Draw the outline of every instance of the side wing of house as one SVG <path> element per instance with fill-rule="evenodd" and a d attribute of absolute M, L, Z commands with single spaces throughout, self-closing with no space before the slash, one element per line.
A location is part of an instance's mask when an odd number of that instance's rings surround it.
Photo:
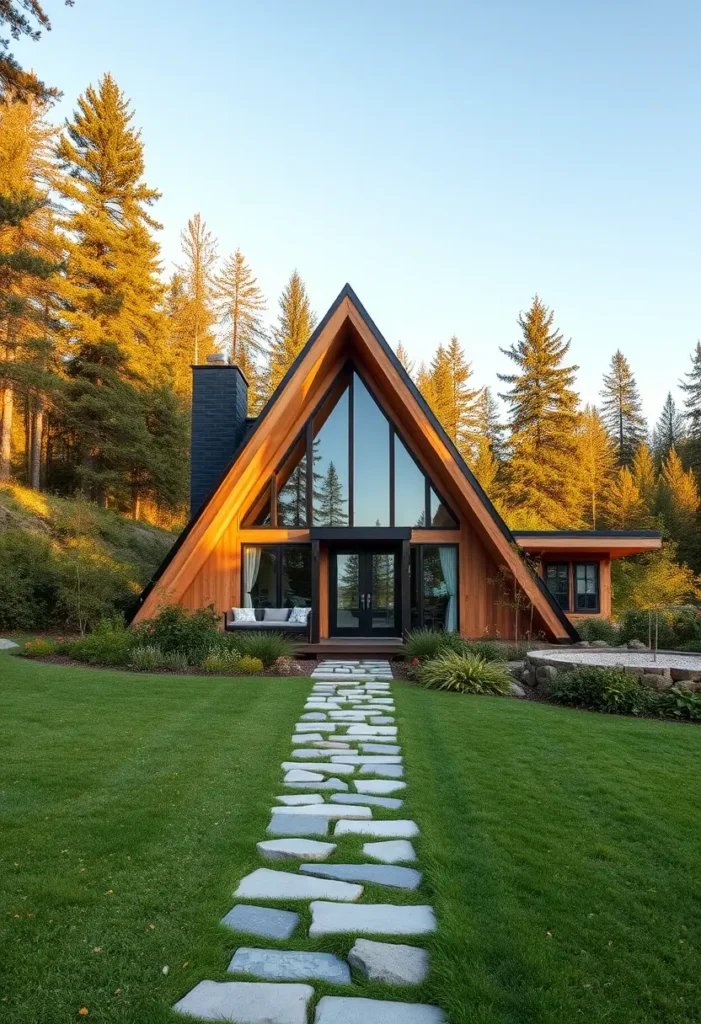
<path fill-rule="evenodd" d="M 513 538 L 355 296 L 346 286 L 239 448 L 234 459 L 143 596 L 137 619 L 151 618 L 166 604 L 179 603 L 191 610 L 213 604 L 219 612 L 244 605 L 311 605 L 313 639 L 337 634 L 357 619 L 397 634 L 417 625 L 440 625 L 470 637 L 522 635 L 529 630 L 555 641 L 576 640 L 577 634 L 546 587 L 523 558 Z"/>

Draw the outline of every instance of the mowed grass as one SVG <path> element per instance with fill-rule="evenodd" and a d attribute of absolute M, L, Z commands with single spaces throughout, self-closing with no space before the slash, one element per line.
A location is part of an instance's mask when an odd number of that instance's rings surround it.
<path fill-rule="evenodd" d="M 430 949 L 432 974 L 417 990 L 364 982 L 354 971 L 353 989 L 315 984 L 317 998 L 329 992 L 439 1003 L 452 1023 L 700 1022 L 701 998 L 698 771 L 701 729 L 596 715 L 504 699 L 459 697 L 396 683 L 397 720 L 407 766 L 406 804 L 400 813 L 375 810 L 375 816 L 415 817 L 423 832 L 414 842 L 426 877 L 416 893 L 366 886 L 364 902 L 432 903 L 439 919 L 438 934 L 414 940 Z M 311 684 L 307 679 L 225 679 L 153 676 L 39 664 L 0 654 L 0 1020 L 15 1024 L 63 1024 L 87 1007 L 89 1020 L 135 1024 L 182 1021 L 169 1007 L 203 977 L 224 981 L 231 953 L 239 944 L 349 952 L 353 936 L 306 939 L 309 911 L 301 903 L 302 926 L 289 942 L 273 943 L 233 933 L 218 925 L 242 876 L 261 864 L 254 845 L 264 836 L 293 729 Z M 334 861 L 363 861 L 361 840 L 340 840 Z M 296 870 L 295 862 L 276 862 L 274 868 Z"/>

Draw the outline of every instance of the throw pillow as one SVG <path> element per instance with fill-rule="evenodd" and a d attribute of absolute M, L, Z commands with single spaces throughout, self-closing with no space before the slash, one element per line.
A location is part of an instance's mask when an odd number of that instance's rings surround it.
<path fill-rule="evenodd" d="M 264 621 L 273 622 L 287 622 L 289 611 L 287 608 L 265 608 L 264 613 Z"/>
<path fill-rule="evenodd" d="M 235 622 L 255 622 L 255 610 L 252 608 L 232 608 Z"/>
<path fill-rule="evenodd" d="M 307 624 L 311 608 L 307 607 L 295 607 L 291 609 L 289 621 L 290 623 Z"/>

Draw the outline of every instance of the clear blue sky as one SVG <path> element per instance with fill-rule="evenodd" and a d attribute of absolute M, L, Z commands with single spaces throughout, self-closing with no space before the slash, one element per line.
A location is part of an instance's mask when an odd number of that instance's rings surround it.
<path fill-rule="evenodd" d="M 630 358 L 650 419 L 656 419 L 668 388 L 675 389 L 701 331 L 701 61 L 701 5 L 693 0 L 491 0 L 484 2 L 349 0 L 200 0 L 78 0 L 73 9 L 45 0 L 55 28 L 38 43 L 19 46 L 20 58 L 66 94 L 57 116 L 69 114 L 80 91 L 109 69 L 133 103 L 146 147 L 147 181 L 164 193 L 158 209 L 166 270 L 178 254 L 178 232 L 192 213 L 199 210 L 227 253 L 241 245 L 269 299 L 272 319 L 279 293 L 293 267 L 299 268 L 320 315 L 349 280 L 391 344 L 401 339 L 418 361 L 456 332 L 472 360 L 477 384 L 496 385 L 495 374 L 508 368 L 499 348 L 518 338 L 516 318 L 536 291 L 555 309 L 558 324 L 571 341 L 582 397 L 596 401 L 602 373 L 617 346 Z"/>

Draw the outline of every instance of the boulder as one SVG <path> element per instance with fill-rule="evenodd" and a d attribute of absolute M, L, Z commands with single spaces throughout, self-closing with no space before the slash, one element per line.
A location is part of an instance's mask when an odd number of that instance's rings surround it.
<path fill-rule="evenodd" d="M 517 698 L 524 698 L 526 694 L 525 688 L 517 682 L 512 680 L 510 684 L 510 695 Z"/>
<path fill-rule="evenodd" d="M 701 680 L 686 679 L 675 683 L 674 684 L 680 691 L 690 693 L 701 692 Z"/>
<path fill-rule="evenodd" d="M 509 674 L 516 680 L 520 680 L 525 667 L 524 662 L 519 660 L 512 661 L 509 661 L 505 663 L 504 667 Z"/>
<path fill-rule="evenodd" d="M 558 671 L 551 665 L 540 665 L 536 670 L 536 679 L 537 685 L 543 685 L 548 683 L 556 677 Z"/>
<path fill-rule="evenodd" d="M 574 646 L 581 648 L 586 648 L 590 647 L 590 642 L 585 640 L 581 641 L 580 641 Z"/>
<path fill-rule="evenodd" d="M 590 646 L 598 648 L 607 648 L 610 646 L 607 641 L 601 639 L 595 640 L 591 642 Z"/>
<path fill-rule="evenodd" d="M 628 641 L 627 648 L 630 650 L 646 650 L 648 649 L 646 645 L 637 639 L 633 639 Z"/>
<path fill-rule="evenodd" d="M 670 671 L 672 679 L 676 682 L 679 681 L 695 681 L 701 679 L 701 673 L 698 669 L 684 668 L 672 668 Z"/>
<path fill-rule="evenodd" d="M 535 688 L 536 682 L 535 670 L 529 666 L 522 671 L 520 682 L 526 686 Z"/>
<path fill-rule="evenodd" d="M 654 673 L 647 671 L 639 678 L 643 685 L 658 691 L 664 691 L 670 689 L 673 684 L 671 676 L 660 673 Z"/>

